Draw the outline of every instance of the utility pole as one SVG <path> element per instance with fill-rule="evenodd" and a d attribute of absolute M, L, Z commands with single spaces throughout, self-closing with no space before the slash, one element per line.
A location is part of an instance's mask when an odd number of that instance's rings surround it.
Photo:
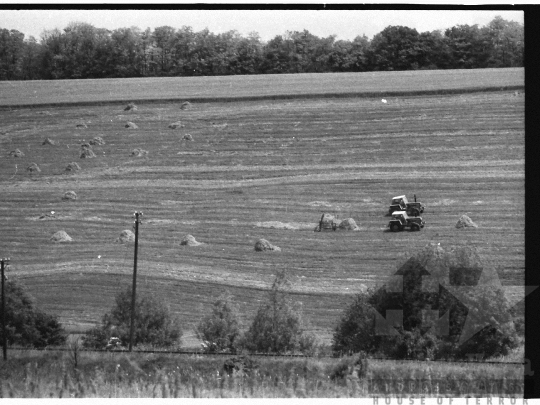
<path fill-rule="evenodd" d="M 1 292 L 2 314 L 2 337 L 3 355 L 3 359 L 7 361 L 7 345 L 6 324 L 5 315 L 6 311 L 5 306 L 5 273 L 4 275 L 5 268 L 11 259 L 7 258 L 2 258 L 1 261 Z"/>
<path fill-rule="evenodd" d="M 131 318 L 130 329 L 130 333 L 129 352 L 132 352 L 134 334 L 135 310 L 136 298 L 136 284 L 137 264 L 138 242 L 138 226 L 141 220 L 140 218 L 143 214 L 138 211 L 134 213 L 135 219 L 135 236 L 134 259 L 133 281 L 132 290 Z"/>

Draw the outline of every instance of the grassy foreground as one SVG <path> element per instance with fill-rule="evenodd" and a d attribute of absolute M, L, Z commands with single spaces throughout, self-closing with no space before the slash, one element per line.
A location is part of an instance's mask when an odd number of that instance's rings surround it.
<path fill-rule="evenodd" d="M 10 360 L 0 364 L 0 396 L 4 398 L 75 398 L 90 397 L 113 398 L 250 398 L 336 398 L 381 396 L 472 397 L 521 397 L 523 393 L 523 367 L 519 365 L 447 363 L 431 363 L 369 360 L 367 375 L 362 378 L 349 374 L 344 378 L 332 379 L 331 374 L 341 360 L 335 359 L 255 359 L 259 366 L 251 373 L 234 373 L 229 376 L 223 370 L 224 356 L 207 357 L 193 356 L 167 356 L 155 354 L 101 353 L 79 353 L 75 364 L 74 352 L 52 353 L 24 352 L 12 352 Z"/>
<path fill-rule="evenodd" d="M 434 94 L 477 89 L 494 90 L 524 88 L 524 68 L 503 68 L 497 69 L 412 71 L 347 73 L 232 76 L 184 77 L 112 79 L 67 80 L 57 81 L 8 81 L 0 82 L 0 106 L 47 105 L 77 104 L 81 105 L 104 104 L 111 102 L 154 100 L 187 100 L 204 102 L 240 99 L 305 98 L 322 97 L 395 95 Z"/>

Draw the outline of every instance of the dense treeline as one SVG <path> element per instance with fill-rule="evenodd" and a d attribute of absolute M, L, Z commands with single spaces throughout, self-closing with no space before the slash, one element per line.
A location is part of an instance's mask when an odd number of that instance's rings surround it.
<path fill-rule="evenodd" d="M 95 27 L 86 23 L 72 23 L 62 30 L 56 29 L 43 32 L 39 41 L 32 37 L 26 39 L 24 34 L 16 30 L 0 29 L 0 80 L 24 80 L 172 76 L 229 75 L 320 72 L 349 72 L 402 70 L 519 67 L 523 66 L 524 40 L 523 25 L 497 16 L 486 26 L 457 25 L 444 31 L 422 32 L 403 26 L 389 26 L 369 40 L 366 36 L 359 36 L 352 40 L 336 40 L 335 36 L 320 38 L 306 31 L 296 31 L 277 36 L 264 43 L 256 32 L 244 37 L 235 31 L 215 35 L 207 29 L 197 32 L 186 26 L 179 29 L 167 26 L 143 30 L 136 27 L 109 30 Z"/>

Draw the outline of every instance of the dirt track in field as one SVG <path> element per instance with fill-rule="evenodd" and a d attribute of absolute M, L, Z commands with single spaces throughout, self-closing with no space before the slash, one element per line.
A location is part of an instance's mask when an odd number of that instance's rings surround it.
<path fill-rule="evenodd" d="M 190 329 L 220 293 L 228 289 L 238 301 L 247 324 L 278 269 L 285 268 L 294 277 L 294 299 L 301 303 L 305 317 L 324 339 L 329 339 L 339 316 L 356 291 L 381 282 L 395 270 L 396 260 L 406 252 L 434 241 L 448 247 L 463 244 L 476 245 L 488 265 L 494 265 L 511 298 L 518 297 L 524 277 L 524 98 L 509 91 L 446 96 L 387 98 L 387 105 L 376 99 L 336 99 L 196 104 L 192 110 L 182 111 L 174 104 L 139 105 L 138 112 L 126 113 L 119 107 L 65 107 L 45 110 L 23 109 L 0 112 L 0 183 L 3 193 L 0 215 L 2 255 L 12 257 L 12 275 L 24 282 L 42 309 L 58 314 L 61 320 L 75 327 L 85 327 L 95 322 L 112 306 L 115 292 L 130 285 L 134 247 L 114 242 L 124 229 L 131 229 L 134 210 L 144 211 L 140 233 L 139 288 L 164 296 Z M 385 233 L 387 204 L 394 195 L 415 193 L 426 206 L 426 228 L 419 233 Z M 360 228 L 359 232 L 312 232 L 323 211 L 342 219 L 352 217 Z M 80 144 L 100 135 L 106 144 L 91 147 L 98 157 L 79 160 Z M 282 248 L 281 252 L 266 253 L 254 252 L 253 245 L 261 237 Z M 478 229 L 458 230 L 454 225 L 464 213 L 478 225 Z M 70 243 L 54 244 L 48 240 L 57 230 L 65 230 L 74 240 Z M 204 244 L 196 247 L 180 246 L 181 239 L 188 233 Z M 81 171 L 68 173 L 63 170 L 70 161 L 80 163 Z M 77 192 L 78 200 L 61 201 L 68 189 Z M 35 161 L 42 171 L 32 175 L 24 169 Z M 130 156 L 134 147 L 149 151 L 145 157 Z M 26 154 L 20 158 L 7 157 L 16 147 Z M 39 216 L 55 210 L 55 218 L 40 221 Z M 124 129 L 125 121 L 135 122 L 140 129 Z M 184 128 L 168 129 L 169 123 L 182 121 Z M 58 145 L 41 145 L 45 137 L 56 140 Z M 86 122 L 87 129 L 76 129 L 77 122 Z M 195 141 L 181 140 L 189 132 Z M 273 224 L 291 224 L 288 229 Z"/>

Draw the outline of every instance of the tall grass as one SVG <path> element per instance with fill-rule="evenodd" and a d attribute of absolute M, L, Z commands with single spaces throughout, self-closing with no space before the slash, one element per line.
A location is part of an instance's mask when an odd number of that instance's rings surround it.
<path fill-rule="evenodd" d="M 458 364 L 427 363 L 370 360 L 367 375 L 361 378 L 350 374 L 342 378 L 331 379 L 331 374 L 340 363 L 340 359 L 257 359 L 258 367 L 250 373 L 234 372 L 230 375 L 223 371 L 224 357 L 178 356 L 168 356 L 157 354 L 123 353 L 79 353 L 76 365 L 69 352 L 57 353 L 22 352 L 16 353 L 0 365 L 0 396 L 15 398 L 76 398 L 89 397 L 112 398 L 177 398 L 184 397 L 207 398 L 295 398 L 310 397 L 323 398 L 413 395 L 438 396 L 522 396 L 522 367 L 516 365 Z"/>

